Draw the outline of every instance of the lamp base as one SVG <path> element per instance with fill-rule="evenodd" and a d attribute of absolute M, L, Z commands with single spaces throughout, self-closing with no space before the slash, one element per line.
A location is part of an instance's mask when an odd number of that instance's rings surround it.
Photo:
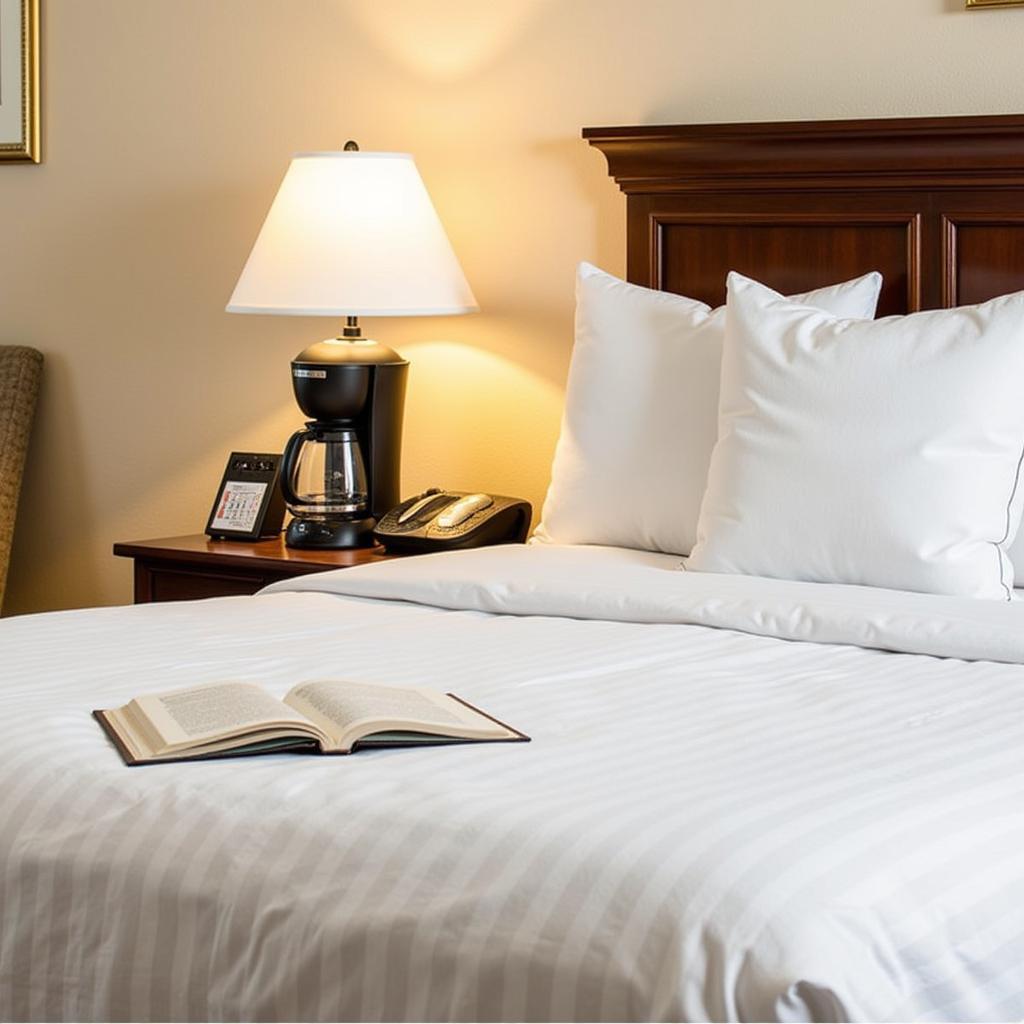
<path fill-rule="evenodd" d="M 294 548 L 319 549 L 340 549 L 370 547 L 376 543 L 373 533 L 376 522 L 374 518 L 370 517 L 359 519 L 332 519 L 295 517 L 289 522 L 285 535 L 285 545 Z"/>

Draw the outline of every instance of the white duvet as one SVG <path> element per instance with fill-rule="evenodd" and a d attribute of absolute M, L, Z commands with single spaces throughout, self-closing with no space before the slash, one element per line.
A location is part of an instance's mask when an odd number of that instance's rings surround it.
<path fill-rule="evenodd" d="M 399 560 L 278 585 L 257 597 L 31 616 L 0 621 L 0 1019 L 377 1020 L 1000 1019 L 1024 1017 L 1024 606 L 680 572 L 675 558 L 604 549 L 536 546 Z M 141 692 L 228 678 L 254 679 L 280 695 L 299 679 L 324 676 L 448 688 L 533 736 L 531 744 L 366 752 L 346 759 L 285 755 L 127 769 L 88 713 Z"/>

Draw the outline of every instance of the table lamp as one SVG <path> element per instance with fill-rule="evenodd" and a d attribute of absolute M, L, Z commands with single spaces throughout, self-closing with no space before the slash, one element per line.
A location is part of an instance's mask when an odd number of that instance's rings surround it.
<path fill-rule="evenodd" d="M 342 152 L 297 153 L 285 175 L 228 304 L 227 312 L 346 318 L 340 336 L 317 342 L 301 352 L 291 363 L 294 397 L 310 421 L 288 441 L 281 471 L 282 487 L 292 517 L 285 536 L 289 546 L 338 548 L 370 545 L 374 521 L 399 502 L 401 433 L 407 362 L 391 349 L 362 337 L 358 317 L 448 315 L 477 311 L 475 300 L 410 154 L 362 152 L 349 141 Z"/>

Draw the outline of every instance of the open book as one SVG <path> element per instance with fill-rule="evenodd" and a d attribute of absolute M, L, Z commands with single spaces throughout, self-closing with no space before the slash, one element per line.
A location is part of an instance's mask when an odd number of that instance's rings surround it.
<path fill-rule="evenodd" d="M 398 688 L 339 681 L 307 681 L 292 688 L 281 702 L 256 685 L 243 682 L 223 682 L 139 697 L 119 708 L 93 712 L 129 765 L 158 762 L 253 754 L 304 748 L 326 754 L 345 754 L 362 747 L 403 746 L 426 744 L 529 740 L 527 736 L 497 721 L 454 695 L 423 688 Z"/>

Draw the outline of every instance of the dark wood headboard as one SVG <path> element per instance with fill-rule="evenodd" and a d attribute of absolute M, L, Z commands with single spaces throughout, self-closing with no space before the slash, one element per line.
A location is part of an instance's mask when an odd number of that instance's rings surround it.
<path fill-rule="evenodd" d="M 1003 293 L 1024 289 L 1024 115 L 710 125 L 587 128 L 582 136 L 606 155 L 610 172 L 628 197 L 627 275 L 635 283 L 680 293 L 717 305 L 724 301 L 724 279 L 729 270 L 741 271 L 785 293 L 804 291 L 879 269 L 885 277 L 879 315 L 979 302 Z"/>

